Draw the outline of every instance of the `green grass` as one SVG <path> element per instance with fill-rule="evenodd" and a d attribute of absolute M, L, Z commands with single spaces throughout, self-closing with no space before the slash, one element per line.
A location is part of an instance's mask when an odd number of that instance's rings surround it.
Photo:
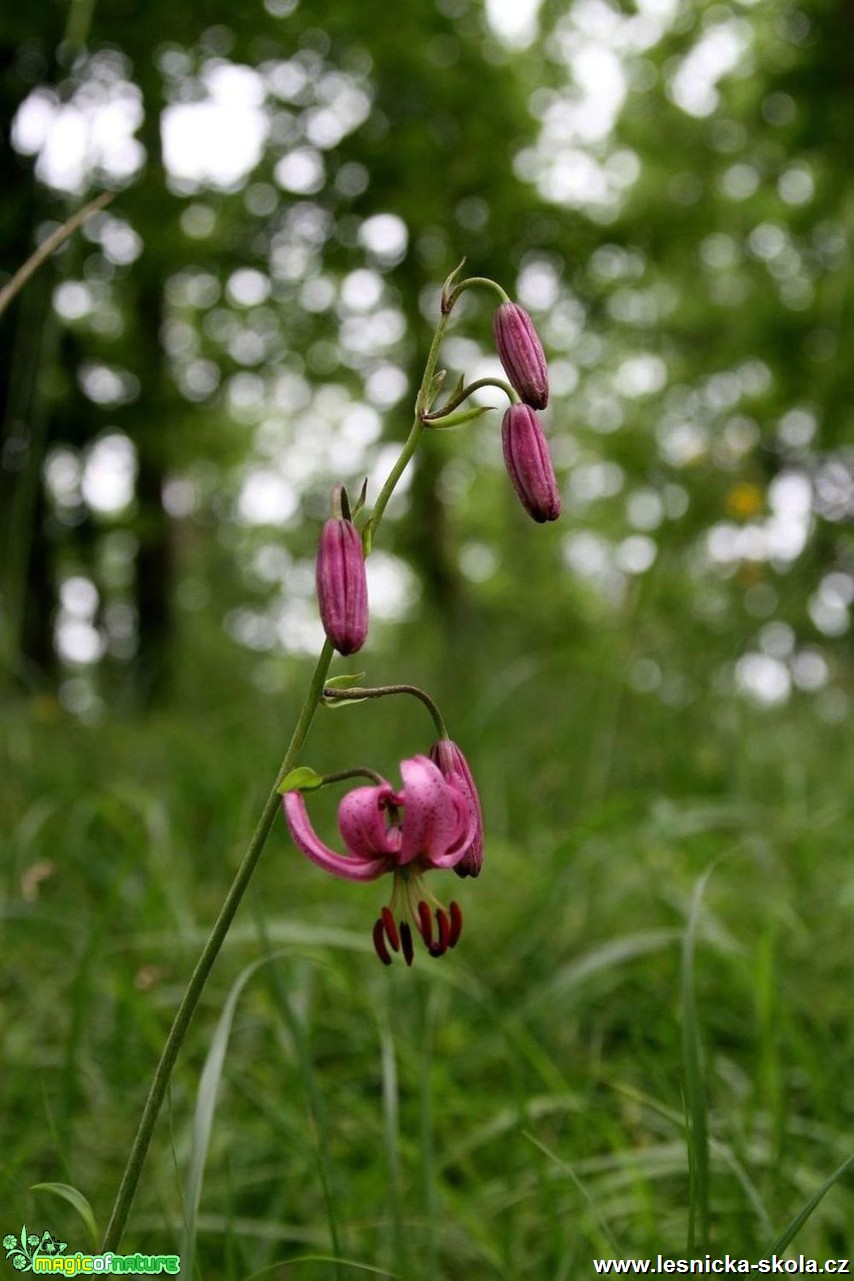
<path fill-rule="evenodd" d="M 312 1281 L 363 1276 L 521 1281 L 591 1276 L 593 1256 L 802 1253 L 822 1259 L 847 1255 L 854 1204 L 849 1159 L 854 1149 L 850 959 L 852 764 L 843 733 L 813 722 L 806 707 L 760 716 L 707 705 L 677 715 L 625 694 L 589 773 L 583 742 L 602 742 L 601 722 L 565 718 L 538 692 L 520 706 L 496 696 L 497 684 L 454 719 L 480 781 L 488 826 L 487 864 L 480 880 L 435 886 L 460 898 L 467 919 L 459 948 L 438 962 L 419 955 L 412 970 L 379 967 L 368 934 L 386 887 L 350 885 L 325 877 L 292 849 L 284 825 L 277 826 L 184 1046 L 130 1222 L 125 1248 L 182 1253 L 194 1276 L 219 1281 L 264 1276 Z M 4 1233 L 48 1228 L 78 1249 L 89 1249 L 84 1203 L 33 1185 L 64 1184 L 83 1195 L 103 1229 L 155 1062 L 177 1002 L 272 777 L 287 730 L 286 713 L 242 704 L 201 727 L 187 714 L 140 724 L 78 726 L 49 704 L 8 709 L 0 769 L 7 841 L 3 904 L 3 1163 L 0 1186 Z M 350 709 L 322 719 L 305 759 L 332 768 L 347 751 L 342 726 L 369 727 L 378 768 L 426 747 L 427 724 Z M 331 835 L 335 801 L 311 800 L 319 825 Z"/>

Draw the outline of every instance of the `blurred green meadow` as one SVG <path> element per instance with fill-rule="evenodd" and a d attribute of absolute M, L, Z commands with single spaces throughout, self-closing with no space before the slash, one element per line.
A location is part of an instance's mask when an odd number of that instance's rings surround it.
<path fill-rule="evenodd" d="M 48 1230 L 75 1251 L 98 1248 L 170 1022 L 275 778 L 322 640 L 314 595 L 314 555 L 332 484 L 367 485 L 370 507 L 407 432 L 445 277 L 465 254 L 469 274 L 493 276 L 532 313 L 548 354 L 553 394 L 544 418 L 564 505 L 555 524 L 533 525 L 503 475 L 497 391 L 480 396 L 497 409 L 461 430 L 426 432 L 368 559 L 371 624 L 367 646 L 332 671 L 424 686 L 437 701 L 478 782 L 487 836 L 483 875 L 434 889 L 461 902 L 466 926 L 452 954 L 381 967 L 369 934 L 388 887 L 334 881 L 300 855 L 279 818 L 180 1053 L 121 1249 L 181 1255 L 186 1278 L 561 1280 L 595 1275 L 593 1259 L 847 1258 L 852 1246 L 854 1125 L 852 963 L 854 384 L 849 163 L 854 127 L 845 6 L 822 3 L 402 3 L 344 0 L 326 15 L 303 2 L 150 4 L 133 16 L 121 0 L 56 4 L 0 17 L 0 289 L 52 231 L 101 189 L 116 192 L 0 311 L 0 756 L 3 1236 Z M 362 764 L 396 781 L 400 760 L 428 750 L 435 732 L 417 701 L 397 699 L 319 710 L 300 761 L 324 773 Z M 457 308 L 441 358 L 448 382 L 500 375 L 491 335 L 492 295 L 470 291 Z M 317 829 L 334 845 L 338 787 L 308 798 Z"/>

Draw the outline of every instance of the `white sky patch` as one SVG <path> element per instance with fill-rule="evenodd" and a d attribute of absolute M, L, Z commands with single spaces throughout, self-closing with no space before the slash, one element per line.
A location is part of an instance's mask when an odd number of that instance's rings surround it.
<path fill-rule="evenodd" d="M 487 19 L 495 35 L 505 44 L 513 48 L 525 48 L 532 42 L 537 32 L 537 22 L 540 6 L 540 0 L 486 0 L 486 13 Z"/>
<path fill-rule="evenodd" d="M 738 660 L 735 666 L 736 683 L 740 691 L 752 701 L 760 705 L 771 706 L 779 705 L 787 701 L 791 690 L 791 678 L 788 668 L 784 662 L 767 654 L 748 653 Z"/>
<path fill-rule="evenodd" d="M 295 489 L 280 475 L 269 469 L 255 469 L 248 474 L 243 483 L 237 505 L 238 517 L 243 523 L 253 525 L 282 525 L 297 511 L 298 501 Z"/>
<path fill-rule="evenodd" d="M 675 0 L 643 0 L 631 14 L 623 14 L 604 0 L 577 0 L 556 25 L 548 40 L 548 57 L 566 66 L 568 84 L 565 91 L 536 90 L 531 99 L 531 107 L 542 123 L 537 144 L 522 151 L 513 160 L 519 177 L 534 184 L 542 196 L 560 205 L 586 209 L 609 216 L 618 209 L 622 192 L 634 182 L 640 170 L 638 158 L 627 148 L 609 151 L 613 128 L 626 99 L 629 83 L 627 68 L 635 57 L 656 44 L 672 23 L 676 10 Z M 503 0 L 509 9 L 516 10 L 513 0 Z"/>
<path fill-rule="evenodd" d="M 12 139 L 15 149 L 21 154 L 37 156 L 35 171 L 40 180 L 53 189 L 76 193 L 85 189 L 94 173 L 100 171 L 117 181 L 126 181 L 140 169 L 145 159 L 145 149 L 133 135 L 143 120 L 141 93 L 135 85 L 123 79 L 102 80 L 94 79 L 82 86 L 69 102 L 61 103 L 53 90 L 36 88 L 20 106 L 12 124 Z"/>
<path fill-rule="evenodd" d="M 805 547 L 812 523 L 812 487 L 807 477 L 800 472 L 789 470 L 780 473 L 769 486 L 768 497 L 770 513 L 765 520 L 740 526 L 729 522 L 721 522 L 712 526 L 706 533 L 706 551 L 711 561 L 723 566 L 736 564 L 742 561 L 774 561 L 785 567 L 796 559 Z"/>
<path fill-rule="evenodd" d="M 670 92 L 674 102 L 686 113 L 696 117 L 710 116 L 719 104 L 718 82 L 737 67 L 750 44 L 750 27 L 742 19 L 718 24 L 709 28 L 681 62 L 670 83 Z"/>
<path fill-rule="evenodd" d="M 366 561 L 369 606 L 371 615 L 379 619 L 398 621 L 405 617 L 418 597 L 418 584 L 412 570 L 400 559 L 377 549 Z"/>
<path fill-rule="evenodd" d="M 377 261 L 381 267 L 390 268 L 400 262 L 405 255 L 408 242 L 408 232 L 405 222 L 398 216 L 391 213 L 378 213 L 364 221 L 359 232 L 359 241 Z"/>
<path fill-rule="evenodd" d="M 89 450 L 83 472 L 81 486 L 82 496 L 91 509 L 103 515 L 116 515 L 125 511 L 133 501 L 137 469 L 136 451 L 130 439 L 122 433 L 114 432 L 99 439 Z"/>
<path fill-rule="evenodd" d="M 268 118 L 264 108 L 265 88 L 263 78 L 249 67 L 234 64 L 218 63 L 205 70 L 201 79 L 209 95 L 205 101 L 172 104 L 165 109 L 161 118 L 161 130 L 165 165 L 173 179 L 192 189 L 208 186 L 227 190 L 238 186 L 259 162 L 268 137 Z"/>

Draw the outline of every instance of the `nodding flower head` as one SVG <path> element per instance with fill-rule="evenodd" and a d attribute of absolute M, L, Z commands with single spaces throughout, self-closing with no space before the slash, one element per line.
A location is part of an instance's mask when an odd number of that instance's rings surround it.
<path fill-rule="evenodd" d="M 327 637 L 335 650 L 345 656 L 357 652 L 365 642 L 368 628 L 368 605 L 366 571 L 361 538 L 354 524 L 346 519 L 332 517 L 325 522 L 321 535 L 316 564 L 317 594 L 322 623 Z"/>
<path fill-rule="evenodd" d="M 512 385 L 524 403 L 536 409 L 543 409 L 548 405 L 549 392 L 547 367 L 543 348 L 530 316 L 521 306 L 511 301 L 500 305 L 493 317 L 493 330 L 499 357 Z"/>
<path fill-rule="evenodd" d="M 430 748 L 430 758 L 439 768 L 445 780 L 458 788 L 465 798 L 474 824 L 474 834 L 470 845 L 459 862 L 453 868 L 459 877 L 477 877 L 482 869 L 484 845 L 484 832 L 481 806 L 473 775 L 466 759 L 459 747 L 450 739 L 441 739 Z"/>
<path fill-rule="evenodd" d="M 522 504 L 535 521 L 541 523 L 556 520 L 560 513 L 560 498 L 547 441 L 534 411 L 525 404 L 513 404 L 506 410 L 502 425 L 502 438 L 504 458 L 509 477 Z"/>
<path fill-rule="evenodd" d="M 421 884 L 424 872 L 454 868 L 465 858 L 475 838 L 476 825 L 468 797 L 453 778 L 445 780 L 439 767 L 426 757 L 417 756 L 400 763 L 404 787 L 397 791 L 388 783 L 353 789 L 341 801 L 338 812 L 339 827 L 346 854 L 335 853 L 320 840 L 311 826 L 302 794 L 295 790 L 284 795 L 284 811 L 295 844 L 313 862 L 330 873 L 350 880 L 370 881 L 390 872 L 394 878 L 392 896 L 373 927 L 373 943 L 381 962 L 391 964 L 391 952 L 400 952 L 409 966 L 413 959 L 413 928 L 419 933 L 430 956 L 441 956 L 458 941 L 462 928 L 462 912 L 454 901 L 447 909 Z"/>

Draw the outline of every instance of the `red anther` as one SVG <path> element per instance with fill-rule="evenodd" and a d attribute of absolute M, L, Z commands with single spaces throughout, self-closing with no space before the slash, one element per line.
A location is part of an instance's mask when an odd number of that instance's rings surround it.
<path fill-rule="evenodd" d="M 436 917 L 439 930 L 439 945 L 443 954 L 448 948 L 450 937 L 450 923 L 446 911 L 442 908 L 436 909 Z"/>
<path fill-rule="evenodd" d="M 411 966 L 413 961 L 414 953 L 411 929 L 407 922 L 403 921 L 400 924 L 400 936 L 403 956 L 407 966 Z"/>
<path fill-rule="evenodd" d="M 392 959 L 386 946 L 384 931 L 384 923 L 382 919 L 378 919 L 374 925 L 372 935 L 373 943 L 376 953 L 383 964 L 387 966 L 391 965 Z"/>
<path fill-rule="evenodd" d="M 459 940 L 462 931 L 463 919 L 461 908 L 456 901 L 452 901 L 449 906 L 450 920 L 450 934 L 448 942 L 449 948 L 453 948 Z"/>
<path fill-rule="evenodd" d="M 419 920 L 418 927 L 424 941 L 428 949 L 432 946 L 432 916 L 428 905 L 425 900 L 420 900 L 417 906 L 417 911 Z"/>
<path fill-rule="evenodd" d="M 389 906 L 384 906 L 381 912 L 381 921 L 393 951 L 399 952 L 400 942 L 397 925 Z"/>
<path fill-rule="evenodd" d="M 445 950 L 439 942 L 430 945 L 428 951 L 430 956 L 436 958 L 443 956 L 445 954 Z"/>

